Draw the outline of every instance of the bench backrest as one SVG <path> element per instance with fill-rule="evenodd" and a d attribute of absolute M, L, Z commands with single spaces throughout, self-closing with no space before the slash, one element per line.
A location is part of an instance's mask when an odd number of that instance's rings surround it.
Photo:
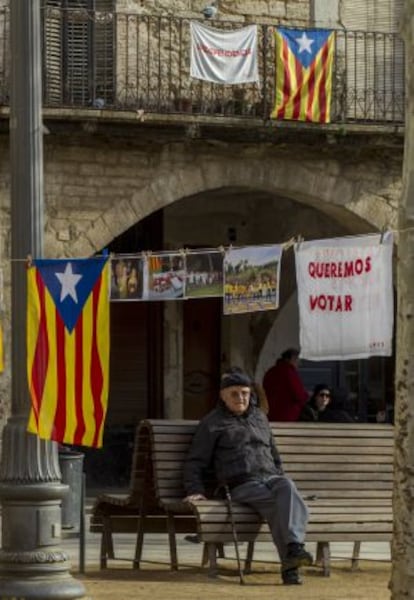
<path fill-rule="evenodd" d="M 198 421 L 180 420 L 167 420 L 155 419 L 142 421 L 141 426 L 142 430 L 146 430 L 151 441 L 151 447 L 153 474 L 155 485 L 155 493 L 161 506 L 182 500 L 185 495 L 183 484 L 183 468 Z"/>
<path fill-rule="evenodd" d="M 292 478 L 303 495 L 331 499 L 367 500 L 391 502 L 393 481 L 393 454 L 394 450 L 393 427 L 387 424 L 367 423 L 279 423 L 271 424 L 286 473 Z"/>
<path fill-rule="evenodd" d="M 312 423 L 271 423 L 277 446 L 281 455 L 285 471 L 295 482 L 298 488 L 305 497 L 316 497 L 327 500 L 336 499 L 352 500 L 352 504 L 365 503 L 368 499 L 372 500 L 371 504 L 391 503 L 393 479 L 393 426 L 384 424 Z M 150 439 L 154 485 L 154 492 L 161 505 L 178 502 L 186 495 L 183 486 L 183 467 L 197 423 L 193 421 L 146 420 L 141 423 L 141 429 L 146 431 L 147 438 Z"/>
<path fill-rule="evenodd" d="M 129 494 L 131 502 L 135 502 L 140 505 L 143 513 L 154 514 L 161 512 L 158 497 L 155 490 L 153 460 L 153 451 L 151 433 L 145 421 L 143 421 L 137 426 L 135 434 L 130 481 L 130 492 Z"/>

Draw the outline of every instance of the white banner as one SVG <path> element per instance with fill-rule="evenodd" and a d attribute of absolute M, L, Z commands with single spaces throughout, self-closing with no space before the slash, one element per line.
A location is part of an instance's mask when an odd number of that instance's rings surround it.
<path fill-rule="evenodd" d="M 207 27 L 196 22 L 191 22 L 191 62 L 190 75 L 195 78 L 223 84 L 238 84 L 259 81 L 257 58 L 257 25 L 248 26 L 241 29 L 226 31 Z"/>
<path fill-rule="evenodd" d="M 370 356 L 388 356 L 392 354 L 393 318 L 392 254 L 393 244 L 392 233 L 386 232 L 381 241 L 381 235 L 373 235 L 328 239 L 303 242 L 295 247 L 296 273 L 298 292 L 301 357 L 311 360 L 337 360 L 366 358 Z"/>

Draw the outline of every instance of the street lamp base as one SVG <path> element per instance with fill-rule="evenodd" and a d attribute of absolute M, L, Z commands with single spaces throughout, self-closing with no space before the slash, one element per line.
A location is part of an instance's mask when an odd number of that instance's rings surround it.
<path fill-rule="evenodd" d="M 23 579 L 17 580 L 17 574 L 13 573 L 12 579 L 4 578 L 0 574 L 0 600 L 16 599 L 35 600 L 71 600 L 85 597 L 85 590 L 82 584 L 67 573 L 58 574 L 54 576 L 47 576 L 22 574 Z"/>
<path fill-rule="evenodd" d="M 57 445 L 53 442 L 41 440 L 35 435 L 27 434 L 25 430 L 25 419 L 12 417 L 3 430 L 2 460 L 0 474 L 0 500 L 2 508 L 2 517 L 0 559 L 0 600 L 19 599 L 32 600 L 70 600 L 84 597 L 85 593 L 84 586 L 73 578 L 70 572 L 70 564 L 68 554 L 59 547 L 61 540 L 61 508 L 62 500 L 70 488 L 59 481 L 60 474 L 57 453 Z"/>

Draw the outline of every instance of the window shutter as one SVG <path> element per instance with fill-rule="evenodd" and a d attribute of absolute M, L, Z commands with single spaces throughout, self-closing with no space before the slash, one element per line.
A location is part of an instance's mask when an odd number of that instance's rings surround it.
<path fill-rule="evenodd" d="M 63 73 L 62 58 L 63 54 L 62 37 L 62 12 L 60 8 L 61 3 L 60 0 L 49 0 L 44 7 L 43 16 L 43 68 L 44 84 L 43 93 L 45 105 L 51 105 L 62 104 L 63 100 Z"/>
<path fill-rule="evenodd" d="M 346 100 L 345 114 L 347 118 L 381 121 L 403 120 L 404 104 L 404 66 L 403 43 L 397 34 L 403 7 L 403 0 L 345 0 L 341 4 L 340 20 L 346 31 L 345 39 L 338 44 L 338 52 L 343 53 L 346 73 L 344 80 L 346 87 Z"/>
<path fill-rule="evenodd" d="M 46 0 L 45 7 L 44 30 L 45 100 L 46 104 L 63 104 L 85 106 L 91 105 L 100 106 L 113 103 L 114 43 L 113 26 L 114 28 L 113 0 Z"/>

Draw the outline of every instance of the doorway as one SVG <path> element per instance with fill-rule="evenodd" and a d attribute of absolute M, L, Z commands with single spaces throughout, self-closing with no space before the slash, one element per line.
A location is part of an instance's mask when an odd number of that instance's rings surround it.
<path fill-rule="evenodd" d="M 184 341 L 183 358 L 183 415 L 185 419 L 200 419 L 214 407 L 218 399 L 220 368 L 220 350 L 222 298 L 204 298 L 184 301 L 183 310 L 183 337 Z"/>

